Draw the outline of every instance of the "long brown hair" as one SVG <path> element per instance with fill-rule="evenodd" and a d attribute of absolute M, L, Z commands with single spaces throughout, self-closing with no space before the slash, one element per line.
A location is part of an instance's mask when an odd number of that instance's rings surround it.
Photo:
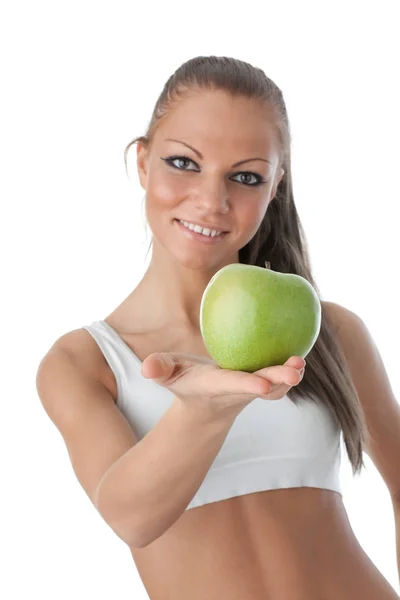
<path fill-rule="evenodd" d="M 282 91 L 262 70 L 246 62 L 229 57 L 199 56 L 182 64 L 168 80 L 156 103 L 146 134 L 131 140 L 124 152 L 125 168 L 128 149 L 133 143 L 140 142 L 146 147 L 150 147 L 158 124 L 170 107 L 191 90 L 222 90 L 232 95 L 265 102 L 272 116 L 280 147 L 280 164 L 285 172 L 256 234 L 239 252 L 239 263 L 264 267 L 267 261 L 272 270 L 283 273 L 293 273 L 305 278 L 313 287 L 321 300 L 321 294 L 312 275 L 306 238 L 294 201 L 292 186 L 291 161 L 291 140 L 290 127 Z M 334 324 L 330 322 L 322 304 L 322 319 L 320 333 L 312 349 L 306 357 L 307 366 L 302 382 L 289 390 L 288 396 L 296 405 L 299 398 L 324 404 L 329 408 L 336 422 L 341 428 L 345 445 L 354 475 L 358 475 L 365 466 L 362 453 L 369 436 L 364 414 L 336 335 Z"/>

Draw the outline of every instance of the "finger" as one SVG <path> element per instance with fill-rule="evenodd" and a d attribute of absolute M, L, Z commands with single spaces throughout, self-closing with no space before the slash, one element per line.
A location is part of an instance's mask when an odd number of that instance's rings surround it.
<path fill-rule="evenodd" d="M 254 375 L 267 379 L 271 384 L 272 386 L 275 385 L 283 384 L 291 386 L 298 384 L 302 377 L 302 374 L 296 369 L 293 367 L 280 365 L 265 368 L 255 372 Z"/>
<path fill-rule="evenodd" d="M 279 400 L 283 398 L 293 386 L 299 384 L 303 378 L 305 369 L 304 368 L 299 372 L 298 380 L 295 384 L 289 385 L 285 383 L 271 384 L 269 392 L 259 396 L 263 399 L 270 400 Z"/>
<path fill-rule="evenodd" d="M 255 394 L 259 396 L 267 394 L 272 390 L 272 384 L 264 377 L 258 376 L 254 373 L 240 372 L 233 372 L 235 379 L 232 383 L 232 388 L 231 393 L 237 393 L 237 389 L 241 389 L 245 393 L 251 394 Z"/>
<path fill-rule="evenodd" d="M 286 385 L 284 384 L 279 384 L 281 385 L 277 385 L 273 386 L 268 394 L 260 395 L 259 397 L 265 400 L 279 400 L 283 398 L 293 386 Z"/>
<path fill-rule="evenodd" d="M 284 364 L 284 366 L 291 366 L 297 369 L 301 369 L 306 366 L 306 362 L 305 359 L 299 356 L 291 356 Z"/>
<path fill-rule="evenodd" d="M 177 361 L 168 353 L 151 353 L 143 362 L 141 368 L 141 372 L 144 377 L 147 378 L 153 379 L 159 382 L 164 382 L 171 378 L 171 377 L 178 366 Z"/>

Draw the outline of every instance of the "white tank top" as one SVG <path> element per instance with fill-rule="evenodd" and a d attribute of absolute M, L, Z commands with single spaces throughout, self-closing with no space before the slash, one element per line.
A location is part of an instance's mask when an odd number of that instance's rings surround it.
<path fill-rule="evenodd" d="M 185 510 L 219 501 L 256 492 L 283 488 L 310 487 L 332 490 L 342 494 L 339 477 L 341 454 L 341 430 L 327 406 L 299 399 L 297 407 L 286 395 L 280 400 L 271 402 L 257 397 L 239 413 L 199 489 Z M 142 439 L 156 424 L 171 405 L 174 393 L 141 375 L 142 362 L 111 326 L 103 320 L 98 320 L 89 325 L 83 326 L 94 338 L 115 376 L 117 385 L 117 405 L 131 426 L 138 440 Z"/>

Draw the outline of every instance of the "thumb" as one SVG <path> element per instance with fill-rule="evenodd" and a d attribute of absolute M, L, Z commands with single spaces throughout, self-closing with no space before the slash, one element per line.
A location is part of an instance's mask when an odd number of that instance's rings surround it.
<path fill-rule="evenodd" d="M 168 380 L 171 376 L 175 367 L 175 363 L 169 355 L 169 353 L 159 352 L 150 354 L 143 362 L 141 369 L 142 375 L 146 378 L 154 379 L 161 382 Z"/>

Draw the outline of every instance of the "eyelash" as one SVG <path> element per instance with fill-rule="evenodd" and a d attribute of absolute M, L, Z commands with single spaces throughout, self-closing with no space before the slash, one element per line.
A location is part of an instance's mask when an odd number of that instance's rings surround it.
<path fill-rule="evenodd" d="M 250 175 L 257 178 L 257 183 L 250 184 L 242 182 L 238 182 L 248 187 L 257 187 L 268 182 L 261 177 L 261 176 L 255 173 L 245 171 L 237 173 L 237 175 L 245 174 Z M 178 170 L 185 171 L 188 169 L 183 169 L 179 167 L 176 167 L 173 163 L 174 160 L 184 160 L 197 164 L 192 160 L 185 156 L 173 156 L 166 158 L 162 158 L 162 160 L 172 167 Z"/>

